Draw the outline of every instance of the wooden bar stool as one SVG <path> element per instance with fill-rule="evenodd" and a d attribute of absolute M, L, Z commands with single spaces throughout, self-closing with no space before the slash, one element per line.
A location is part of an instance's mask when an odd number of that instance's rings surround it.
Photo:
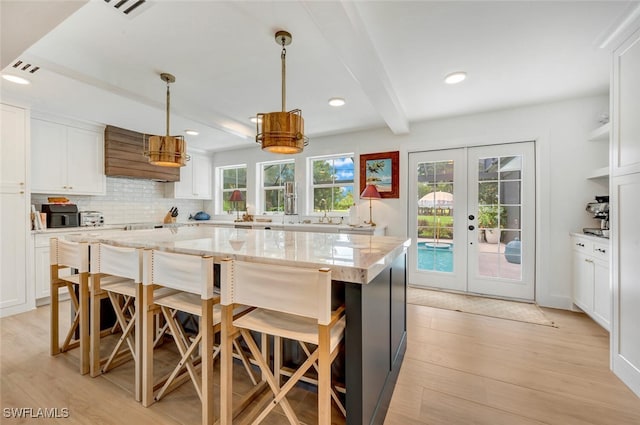
<path fill-rule="evenodd" d="M 221 377 L 221 423 L 232 423 L 232 357 L 230 340 L 237 331 L 243 336 L 259 366 L 273 394 L 266 406 L 256 406 L 254 424 L 261 422 L 276 405 L 280 404 L 291 424 L 298 424 L 299 421 L 286 396 L 310 367 L 318 368 L 318 423 L 331 424 L 331 364 L 338 352 L 339 344 L 343 338 L 346 321 L 344 307 L 331 311 L 331 273 L 329 269 L 316 270 L 228 260 L 223 260 L 221 267 L 222 340 Z M 292 374 L 284 385 L 280 387 L 280 376 L 275 376 L 251 335 L 250 331 L 303 342 L 316 346 L 302 365 Z M 235 303 L 258 307 L 242 317 L 234 319 L 231 314 Z"/>
<path fill-rule="evenodd" d="M 76 243 L 57 238 L 50 238 L 50 286 L 51 290 L 50 323 L 50 354 L 55 355 L 80 346 L 80 374 L 87 374 L 90 370 L 89 314 L 88 310 L 89 302 L 89 243 Z M 61 346 L 59 336 L 59 316 L 60 312 L 59 305 L 59 289 L 67 287 L 75 314 L 70 327 Z M 67 276 L 60 276 L 61 269 L 71 269 L 71 274 Z M 76 297 L 76 287 L 79 291 Z M 75 337 L 77 331 L 79 338 Z"/>
<path fill-rule="evenodd" d="M 214 321 L 214 306 L 220 299 L 214 292 L 214 273 L 213 258 L 151 250 L 144 251 L 143 296 L 143 352 L 142 356 L 143 366 L 142 404 L 147 407 L 190 378 L 201 401 L 203 425 L 213 424 L 214 414 L 213 381 Z M 154 339 L 153 315 L 159 308 L 168 326 L 181 358 L 169 376 L 162 382 L 159 391 L 155 392 L 156 381 L 154 377 L 153 355 Z M 176 312 L 185 312 L 199 317 L 198 333 L 193 337 L 188 336 L 177 316 Z M 173 294 L 162 296 L 154 295 L 154 286 L 179 290 Z M 200 367 L 200 373 L 197 372 L 196 366 Z"/>
<path fill-rule="evenodd" d="M 136 401 L 141 401 L 142 395 L 141 387 L 142 377 L 141 353 L 142 329 L 141 321 L 142 287 L 142 249 L 119 247 L 97 243 L 91 245 L 91 361 L 91 376 L 95 377 L 131 359 L 134 359 L 134 392 Z M 100 314 L 101 300 L 108 297 L 116 315 L 116 326 L 123 332 L 108 357 L 104 359 L 100 358 L 101 325 Z"/>

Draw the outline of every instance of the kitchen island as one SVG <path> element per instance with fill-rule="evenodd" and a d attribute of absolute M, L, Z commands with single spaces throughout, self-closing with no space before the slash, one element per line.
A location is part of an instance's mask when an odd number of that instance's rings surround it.
<path fill-rule="evenodd" d="M 331 233 L 321 233 L 211 227 L 199 226 L 131 231 L 118 231 L 70 236 L 71 240 L 108 243 L 112 245 L 163 250 L 188 254 L 212 256 L 217 264 L 224 258 L 246 261 L 314 268 L 330 267 L 332 275 L 334 293 L 346 306 L 347 324 L 345 338 L 344 375 L 346 390 L 347 424 L 360 424 L 383 423 L 406 347 L 406 251 L 411 241 L 402 238 Z"/>

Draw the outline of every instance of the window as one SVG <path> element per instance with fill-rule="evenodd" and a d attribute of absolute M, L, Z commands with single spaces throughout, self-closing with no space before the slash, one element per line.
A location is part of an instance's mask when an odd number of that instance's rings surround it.
<path fill-rule="evenodd" d="M 352 153 L 328 157 L 316 158 L 310 158 L 311 185 L 312 201 L 311 210 L 316 212 L 325 211 L 333 211 L 346 212 L 354 202 L 353 194 L 354 182 L 354 155 Z"/>
<path fill-rule="evenodd" d="M 285 182 L 295 182 L 295 164 L 294 160 L 283 161 L 264 163 L 261 164 L 262 200 L 262 212 L 269 213 L 284 212 Z"/>
<path fill-rule="evenodd" d="M 246 209 L 246 190 L 247 186 L 246 182 L 247 178 L 247 169 L 246 165 L 235 165 L 237 166 L 222 167 L 218 168 L 221 185 L 222 201 L 220 206 L 221 210 L 220 212 L 243 211 Z M 236 203 L 229 201 L 232 193 L 236 189 L 241 192 L 244 200 Z"/>

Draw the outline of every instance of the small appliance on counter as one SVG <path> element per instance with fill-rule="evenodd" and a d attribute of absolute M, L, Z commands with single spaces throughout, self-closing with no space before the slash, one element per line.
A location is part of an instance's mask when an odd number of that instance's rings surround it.
<path fill-rule="evenodd" d="M 586 207 L 586 210 L 592 214 L 594 219 L 599 220 L 599 227 L 595 228 L 583 228 L 583 233 L 607 238 L 609 237 L 609 196 L 595 196 L 596 202 L 589 202 Z"/>
<path fill-rule="evenodd" d="M 79 226 L 79 218 L 77 205 L 68 203 L 66 204 L 42 204 L 41 212 L 46 213 L 47 221 L 47 228 L 77 227 Z"/>
<path fill-rule="evenodd" d="M 104 225 L 104 217 L 102 213 L 98 211 L 79 211 L 79 225 L 82 227 L 96 227 Z"/>

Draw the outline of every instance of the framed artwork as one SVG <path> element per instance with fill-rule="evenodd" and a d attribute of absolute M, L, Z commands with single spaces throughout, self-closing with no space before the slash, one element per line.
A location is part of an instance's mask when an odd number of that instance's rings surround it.
<path fill-rule="evenodd" d="M 360 155 L 360 194 L 367 184 L 374 184 L 382 198 L 399 198 L 399 150 L 392 152 L 386 152 Z"/>

